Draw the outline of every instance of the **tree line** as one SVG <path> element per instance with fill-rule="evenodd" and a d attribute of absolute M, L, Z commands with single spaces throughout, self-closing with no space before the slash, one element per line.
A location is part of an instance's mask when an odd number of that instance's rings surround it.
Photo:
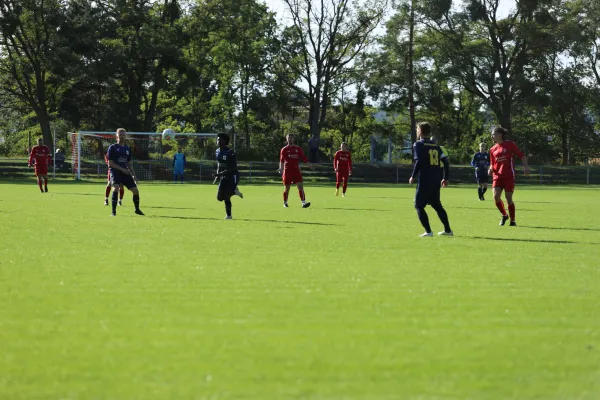
<path fill-rule="evenodd" d="M 312 135 L 319 137 L 322 151 L 328 154 L 343 141 L 348 143 L 358 161 L 368 161 L 372 134 L 401 148 L 416 139 L 415 122 L 427 119 L 435 128 L 435 136 L 451 151 L 453 161 L 466 162 L 482 141 L 490 145 L 490 128 L 501 123 L 535 163 L 579 164 L 600 158 L 600 138 L 597 121 L 600 114 L 600 2 L 596 0 L 516 0 L 514 8 L 506 15 L 499 14 L 499 0 L 468 0 L 456 5 L 450 0 L 374 0 L 366 2 L 301 0 L 283 0 L 287 18 L 281 21 L 259 0 L 0 0 L 0 112 L 1 154 L 14 155 L 22 151 L 27 135 L 40 135 L 51 144 L 53 130 L 64 137 L 65 132 L 78 130 L 111 131 L 121 126 L 132 132 L 160 131 L 169 127 L 178 132 L 228 132 L 235 135 L 240 159 L 275 159 L 287 132 L 295 132 L 303 143 Z M 387 118 L 375 118 L 384 111 Z"/>

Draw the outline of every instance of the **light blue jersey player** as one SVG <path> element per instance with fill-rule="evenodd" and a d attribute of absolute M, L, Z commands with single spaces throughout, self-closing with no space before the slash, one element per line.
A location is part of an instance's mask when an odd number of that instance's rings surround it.
<path fill-rule="evenodd" d="M 174 182 L 177 183 L 179 177 L 180 182 L 183 183 L 184 177 L 184 170 L 187 165 L 187 163 L 185 155 L 179 147 L 177 154 L 176 152 L 173 158 L 173 170 Z"/>

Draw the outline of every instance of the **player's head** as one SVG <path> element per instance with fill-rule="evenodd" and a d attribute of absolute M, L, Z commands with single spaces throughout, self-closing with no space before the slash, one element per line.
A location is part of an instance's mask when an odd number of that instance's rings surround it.
<path fill-rule="evenodd" d="M 43 145 L 43 137 L 42 139 L 41 137 L 37 139 L 37 142 L 39 146 Z"/>
<path fill-rule="evenodd" d="M 126 135 L 126 130 L 123 128 L 118 128 L 116 132 L 116 138 L 118 143 L 122 145 L 123 144 L 125 143 Z"/>
<path fill-rule="evenodd" d="M 295 135 L 292 133 L 288 133 L 286 136 L 287 143 L 290 145 L 293 145 L 294 143 Z"/>
<path fill-rule="evenodd" d="M 340 146 L 340 148 L 342 151 L 346 151 L 347 149 L 347 144 L 344 142 L 342 142 Z"/>
<path fill-rule="evenodd" d="M 219 133 L 217 136 L 217 144 L 220 148 L 224 147 L 228 145 L 230 140 L 229 135 L 226 133 Z"/>
<path fill-rule="evenodd" d="M 427 122 L 422 122 L 417 125 L 417 136 L 420 138 L 427 139 L 431 137 L 431 127 L 429 123 Z"/>
<path fill-rule="evenodd" d="M 495 127 L 492 133 L 492 139 L 497 143 L 502 143 L 506 138 L 508 134 L 507 130 L 501 126 L 496 126 L 498 127 Z"/>
<path fill-rule="evenodd" d="M 479 149 L 481 153 L 485 152 L 486 150 L 486 144 L 482 142 L 482 143 L 479 144 Z"/>

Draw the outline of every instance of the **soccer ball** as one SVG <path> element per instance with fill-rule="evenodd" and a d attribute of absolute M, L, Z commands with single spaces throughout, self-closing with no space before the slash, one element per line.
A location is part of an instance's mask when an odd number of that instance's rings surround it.
<path fill-rule="evenodd" d="M 165 129 L 162 133 L 162 139 L 165 140 L 171 140 L 175 138 L 175 134 L 173 130 L 171 129 Z"/>

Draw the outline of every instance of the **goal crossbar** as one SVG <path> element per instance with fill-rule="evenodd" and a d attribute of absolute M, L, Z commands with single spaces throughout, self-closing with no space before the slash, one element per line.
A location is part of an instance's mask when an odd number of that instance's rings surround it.
<path fill-rule="evenodd" d="M 102 154 L 117 134 L 115 131 L 76 131 L 78 132 L 67 132 L 71 138 L 72 150 L 72 167 L 75 179 L 80 180 L 83 166 L 81 161 L 85 160 L 87 167 L 90 163 L 90 159 L 99 166 L 98 170 L 105 164 L 96 148 L 92 153 L 88 149 L 90 140 L 97 140 L 100 144 Z M 127 132 L 128 139 L 134 140 L 136 142 L 139 140 L 144 142 L 147 151 L 149 144 L 153 146 L 154 151 L 159 151 L 158 155 L 162 154 L 163 142 L 161 132 Z M 174 133 L 174 139 L 185 138 L 212 139 L 218 137 L 217 133 L 210 132 L 206 133 L 190 132 L 184 133 Z"/>

